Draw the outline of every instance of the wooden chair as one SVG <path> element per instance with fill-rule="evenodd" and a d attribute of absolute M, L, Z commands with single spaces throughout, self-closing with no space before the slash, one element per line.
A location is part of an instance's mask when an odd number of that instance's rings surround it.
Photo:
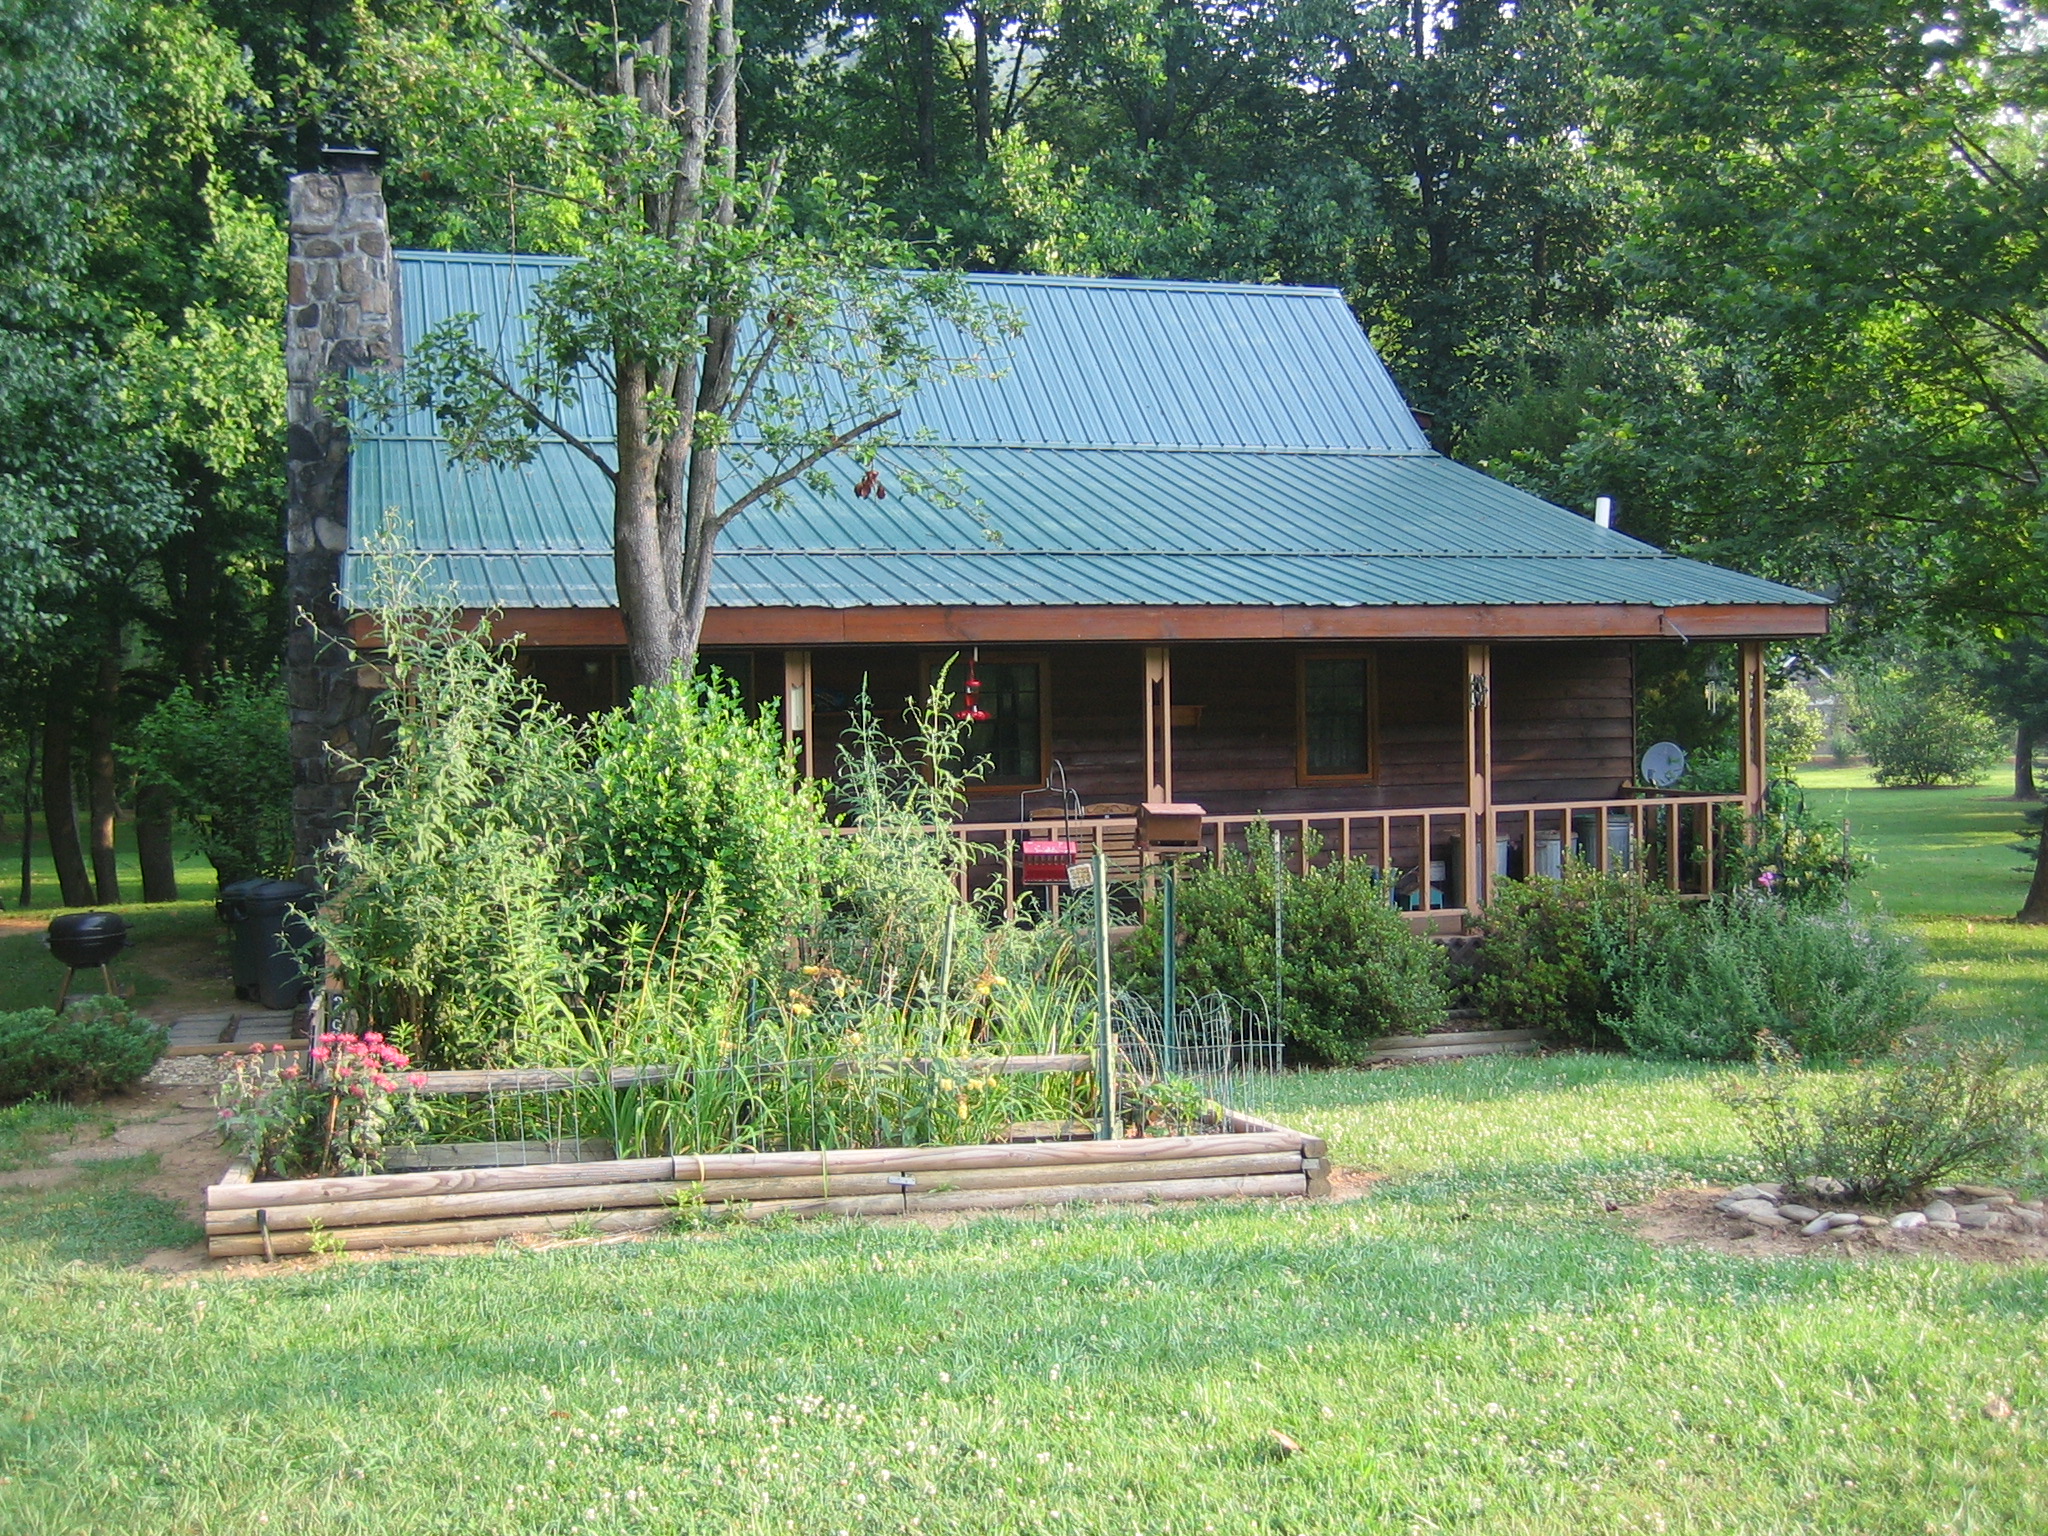
<path fill-rule="evenodd" d="M 1145 862 L 1134 823 L 1139 809 L 1135 804 L 1110 802 L 1084 804 L 1082 821 L 1076 828 L 1079 851 L 1084 856 L 1091 854 L 1097 845 L 1095 839 L 1099 835 L 1108 873 L 1111 879 L 1130 879 L 1142 874 Z M 1112 818 L 1128 818 L 1132 823 L 1127 826 L 1094 828 L 1087 823 Z"/>

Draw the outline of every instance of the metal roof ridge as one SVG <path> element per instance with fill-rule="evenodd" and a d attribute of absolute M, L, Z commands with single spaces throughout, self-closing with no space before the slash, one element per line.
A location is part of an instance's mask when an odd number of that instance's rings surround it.
<path fill-rule="evenodd" d="M 1261 283 L 1238 280 L 1131 278 L 1102 275 L 1066 275 L 971 271 L 955 271 L 957 275 L 970 282 L 983 281 L 1054 287 L 1095 287 L 1127 290 L 1206 291 L 1276 296 L 1342 297 L 1341 288 L 1327 285 Z M 551 253 L 455 251 L 426 248 L 396 248 L 393 253 L 397 258 L 448 262 L 467 261 L 511 264 L 526 263 L 567 266 L 583 258 Z M 924 274 L 957 269 L 909 269 Z"/>
<path fill-rule="evenodd" d="M 882 547 L 742 544 L 721 546 L 718 554 L 788 558 L 939 558 L 1009 556 L 1037 558 L 1228 559 L 1342 559 L 1683 561 L 1689 558 L 1648 547 L 1632 550 L 1401 550 L 1097 548 L 1070 549 L 989 545 L 985 547 L 950 546 Z M 527 547 L 495 548 L 451 546 L 417 551 L 424 554 L 471 558 L 499 558 L 533 556 L 608 557 L 613 553 L 609 546 L 578 545 L 571 547 Z"/>
<path fill-rule="evenodd" d="M 1429 460 L 1459 463 L 1434 450 L 1385 447 L 1235 444 L 1034 442 L 970 439 L 963 440 L 897 441 L 878 445 L 884 451 L 918 450 L 939 451 L 1218 454 L 1266 457 L 1279 455 L 1336 458 Z M 437 434 L 377 431 L 373 426 L 359 434 L 360 442 L 445 444 L 446 438 Z M 727 440 L 727 447 L 759 447 L 762 440 L 739 436 Z M 594 445 L 615 444 L 615 434 L 581 436 L 583 441 Z M 537 440 L 541 445 L 560 444 L 562 440 L 548 435 Z"/>

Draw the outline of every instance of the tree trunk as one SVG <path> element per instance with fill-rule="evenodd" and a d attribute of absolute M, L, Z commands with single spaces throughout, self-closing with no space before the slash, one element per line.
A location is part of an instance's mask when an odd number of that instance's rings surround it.
<path fill-rule="evenodd" d="M 2022 908 L 2015 919 L 2021 924 L 2048 924 L 2048 827 L 2044 827 L 2042 835 L 2037 844 L 2036 863 L 2029 890 Z"/>
<path fill-rule="evenodd" d="M 59 884 L 62 905 L 76 907 L 91 905 L 92 895 L 77 830 L 72 757 L 74 730 L 70 717 L 58 706 L 53 706 L 43 730 L 42 775 L 42 805 L 46 834 Z"/>
<path fill-rule="evenodd" d="M 2021 725 L 2016 732 L 2014 799 L 2024 801 L 2033 801 L 2041 798 L 2035 779 L 2034 760 L 2036 733 L 2031 726 Z"/>
<path fill-rule="evenodd" d="M 115 706 L 122 671 L 117 636 L 110 638 L 108 651 L 99 662 L 92 708 L 88 717 L 89 746 L 88 769 L 91 856 L 97 903 L 118 905 L 122 900 L 116 858 L 115 840 L 117 816 L 116 767 L 114 752 Z"/>
<path fill-rule="evenodd" d="M 983 9 L 975 8 L 968 12 L 973 34 L 973 51 L 971 100 L 977 157 L 986 161 L 991 148 L 993 133 L 992 110 L 992 69 L 988 19 Z"/>
<path fill-rule="evenodd" d="M 145 902 L 171 902 L 179 899 L 173 840 L 174 819 L 170 809 L 168 792 L 159 785 L 145 785 L 137 791 L 136 836 L 142 883 L 142 897 Z"/>
<path fill-rule="evenodd" d="M 32 905 L 34 892 L 33 867 L 33 848 L 37 741 L 35 729 L 31 724 L 24 730 L 24 751 L 21 805 L 22 817 L 19 901 L 20 908 L 26 909 Z"/>
<path fill-rule="evenodd" d="M 937 57 L 939 22 L 920 13 L 909 20 L 907 39 L 911 53 L 914 100 L 914 145 L 918 173 L 928 181 L 936 176 L 938 167 L 937 129 L 938 71 Z"/>

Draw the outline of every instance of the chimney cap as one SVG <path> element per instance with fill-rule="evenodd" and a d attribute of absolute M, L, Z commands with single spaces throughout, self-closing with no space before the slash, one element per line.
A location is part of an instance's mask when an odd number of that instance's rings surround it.
<path fill-rule="evenodd" d="M 382 152 L 374 148 L 358 146 L 323 146 L 321 152 L 322 162 L 328 170 L 339 173 L 366 173 L 375 171 L 381 166 Z"/>

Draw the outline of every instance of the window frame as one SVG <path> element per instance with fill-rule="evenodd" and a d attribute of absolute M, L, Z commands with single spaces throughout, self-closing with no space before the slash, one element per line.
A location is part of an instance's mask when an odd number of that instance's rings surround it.
<path fill-rule="evenodd" d="M 1379 732 L 1379 706 L 1380 692 L 1376 651 L 1363 648 L 1322 648 L 1297 651 L 1295 667 L 1296 697 L 1295 722 L 1297 784 L 1311 786 L 1378 783 L 1380 773 Z M 1365 709 L 1365 772 L 1340 774 L 1312 773 L 1309 767 L 1309 748 L 1307 678 L 1310 663 L 1319 660 L 1356 660 L 1364 663 Z"/>
<path fill-rule="evenodd" d="M 1050 656 L 1042 651 L 1004 651 L 981 647 L 980 661 L 984 664 L 1031 664 L 1037 668 L 1039 681 L 1038 778 L 1030 783 L 989 783 L 982 780 L 964 787 L 970 798 L 997 796 L 1014 796 L 1023 791 L 1044 787 L 1051 770 L 1051 727 L 1052 705 Z M 938 668 L 957 658 L 963 680 L 970 653 L 967 649 L 951 651 L 925 651 L 918 656 L 922 695 L 928 696 Z"/>

